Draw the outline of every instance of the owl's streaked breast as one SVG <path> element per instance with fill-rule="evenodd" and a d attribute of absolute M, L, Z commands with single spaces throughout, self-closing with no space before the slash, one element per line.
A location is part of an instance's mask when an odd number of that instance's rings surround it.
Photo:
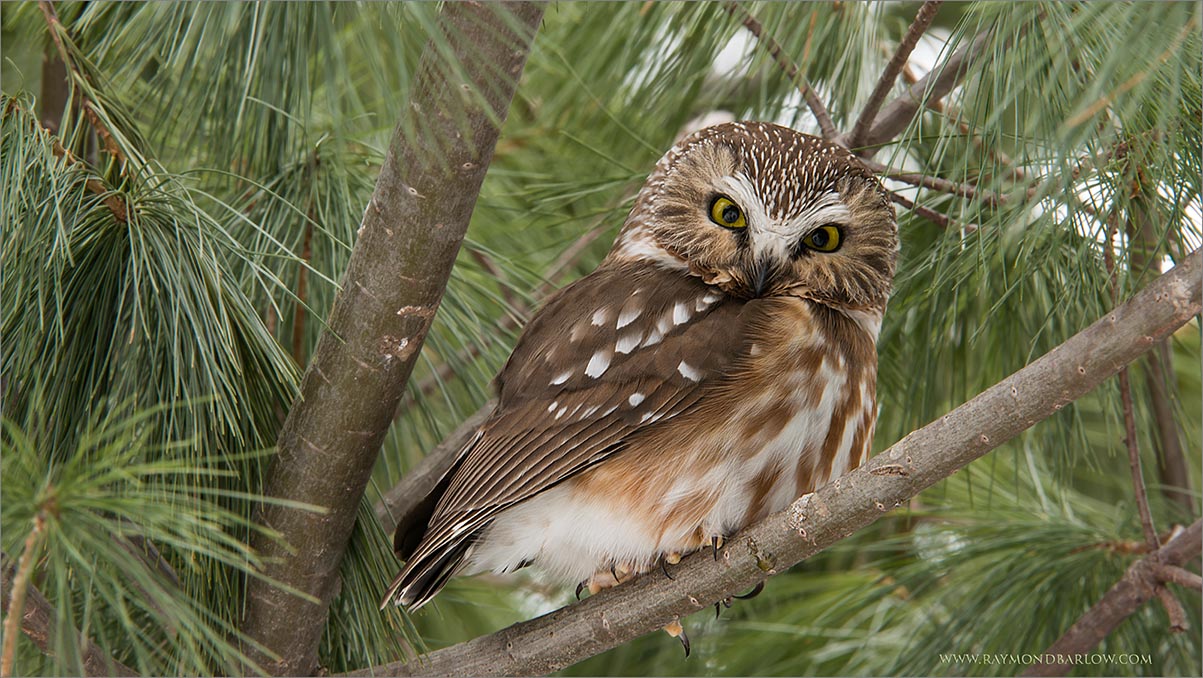
<path fill-rule="evenodd" d="M 734 372 L 672 427 L 652 427 L 634 438 L 613 458 L 501 514 L 477 542 L 469 559 L 473 570 L 509 570 L 531 561 L 567 582 L 581 581 L 615 563 L 628 563 L 640 570 L 650 568 L 662 554 L 695 550 L 716 535 L 728 535 L 788 505 L 790 501 L 859 465 L 867 457 L 875 414 L 875 340 L 857 320 L 801 299 L 787 297 L 758 301 L 750 340 Z"/>

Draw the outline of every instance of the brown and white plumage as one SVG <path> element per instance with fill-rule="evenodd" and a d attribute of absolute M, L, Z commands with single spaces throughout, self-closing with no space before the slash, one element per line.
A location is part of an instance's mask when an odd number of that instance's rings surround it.
<path fill-rule="evenodd" d="M 892 281 L 898 245 L 894 213 L 877 179 L 843 148 L 773 124 L 748 122 L 713 126 L 687 137 L 665 155 L 648 180 L 609 255 L 594 272 L 555 294 L 530 322 L 497 380 L 498 406 L 415 516 L 398 527 L 394 545 L 405 564 L 384 600 L 415 607 L 427 603 L 457 571 L 509 571 L 531 563 L 571 584 L 617 567 L 623 572 L 645 571 L 666 555 L 683 553 L 738 530 L 861 463 L 868 454 L 875 417 L 876 338 Z"/>

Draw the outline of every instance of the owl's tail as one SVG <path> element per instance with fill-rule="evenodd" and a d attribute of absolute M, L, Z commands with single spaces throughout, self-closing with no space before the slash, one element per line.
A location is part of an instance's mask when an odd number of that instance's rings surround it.
<path fill-rule="evenodd" d="M 439 549 L 416 553 L 408 561 L 390 585 L 379 607 L 383 610 L 389 603 L 404 606 L 411 612 L 419 608 L 431 600 L 463 566 L 466 558 L 471 551 L 473 539 L 463 539 Z"/>

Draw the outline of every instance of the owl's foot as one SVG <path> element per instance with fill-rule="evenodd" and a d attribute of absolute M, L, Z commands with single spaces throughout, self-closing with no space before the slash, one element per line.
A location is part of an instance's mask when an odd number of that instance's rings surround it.
<path fill-rule="evenodd" d="M 690 642 L 686 633 L 679 620 L 675 620 L 662 629 L 671 636 L 677 638 L 682 644 L 686 658 L 690 655 Z"/>
<path fill-rule="evenodd" d="M 587 588 L 592 596 L 604 589 L 610 588 L 634 578 L 641 571 L 630 563 L 615 563 L 610 565 L 609 569 L 597 572 L 579 584 L 576 590 L 576 596 L 579 600 L 581 590 Z"/>
<path fill-rule="evenodd" d="M 723 545 L 725 540 L 721 535 L 715 535 L 710 538 L 714 560 L 717 561 L 719 557 L 719 552 Z"/>

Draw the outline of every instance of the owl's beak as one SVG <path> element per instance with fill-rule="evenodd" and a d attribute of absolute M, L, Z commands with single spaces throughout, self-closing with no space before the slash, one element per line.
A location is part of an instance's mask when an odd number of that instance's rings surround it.
<path fill-rule="evenodd" d="M 779 272 L 779 267 L 775 262 L 770 259 L 764 258 L 758 258 L 753 267 L 753 274 L 750 278 L 753 284 L 754 296 L 760 297 L 764 291 L 771 288 L 773 283 Z"/>

